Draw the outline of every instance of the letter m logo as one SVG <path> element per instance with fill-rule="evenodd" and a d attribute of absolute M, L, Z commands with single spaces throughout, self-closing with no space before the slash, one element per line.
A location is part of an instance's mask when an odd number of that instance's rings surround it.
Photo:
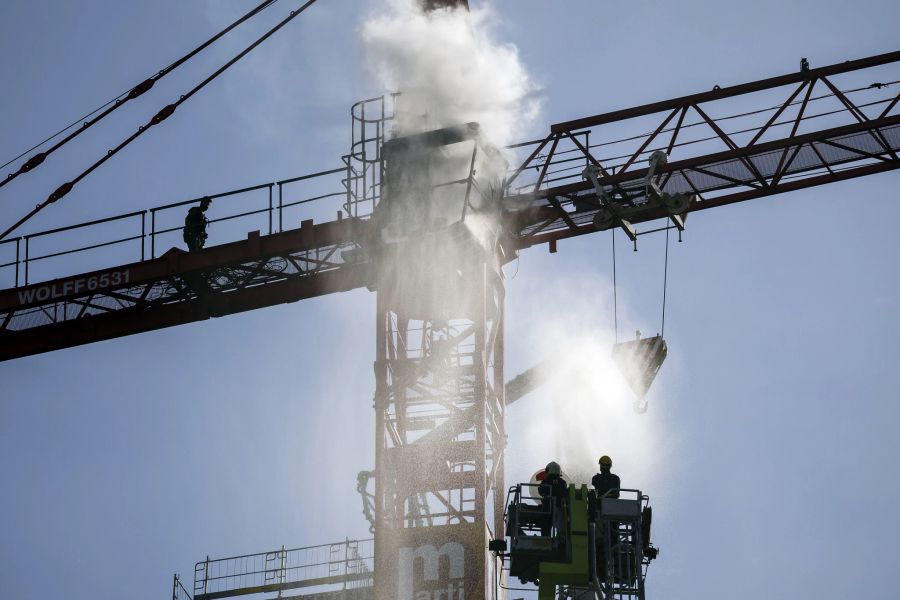
<path fill-rule="evenodd" d="M 448 579 L 460 579 L 464 578 L 465 560 L 465 549 L 463 545 L 457 542 L 447 542 L 437 549 L 432 545 L 423 545 L 416 548 L 401 548 L 399 553 L 398 588 L 398 600 L 411 600 L 413 596 L 413 585 L 416 559 L 421 559 L 423 564 L 423 580 L 427 582 L 438 582 L 439 578 L 441 557 L 446 556 L 449 562 Z"/>

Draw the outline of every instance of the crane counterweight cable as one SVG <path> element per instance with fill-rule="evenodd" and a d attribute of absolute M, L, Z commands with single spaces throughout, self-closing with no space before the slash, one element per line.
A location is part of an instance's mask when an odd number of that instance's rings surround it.
<path fill-rule="evenodd" d="M 187 54 L 101 106 L 4 164 L 0 168 L 4 168 L 18 159 L 72 128 L 80 122 L 82 126 L 46 150 L 32 156 L 15 171 L 0 181 L 0 188 L 20 175 L 29 172 L 44 162 L 50 154 L 70 141 L 87 129 L 129 101 L 139 97 L 151 89 L 155 83 L 195 56 L 239 25 L 275 4 L 279 0 L 266 0 Z M 100 111 L 104 112 L 91 119 L 91 117 Z"/>
<path fill-rule="evenodd" d="M 0 240 L 4 239 L 12 232 L 47 206 L 59 200 L 71 191 L 76 184 L 153 126 L 160 123 L 172 115 L 178 107 L 206 86 L 242 58 L 316 2 L 318 0 L 309 0 L 295 10 L 291 11 L 289 15 L 206 78 L 186 93 L 180 96 L 178 100 L 162 108 L 153 118 L 114 148 L 110 149 L 107 153 L 76 177 L 58 188 L 43 202 L 38 205 L 13 225 L 0 234 Z"/>

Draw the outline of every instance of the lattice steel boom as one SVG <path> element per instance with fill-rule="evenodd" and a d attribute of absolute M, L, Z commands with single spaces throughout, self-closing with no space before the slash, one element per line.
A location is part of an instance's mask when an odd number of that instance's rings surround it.
<path fill-rule="evenodd" d="M 555 124 L 546 138 L 519 145 L 529 156 L 510 174 L 502 219 L 505 261 L 519 249 L 597 231 L 596 223 L 613 227 L 597 216 L 605 208 L 595 186 L 582 175 L 589 166 L 599 174 L 598 183 L 631 226 L 669 215 L 642 195 L 641 184 L 647 173 L 647 160 L 652 151 L 663 150 L 670 159 L 656 174 L 662 192 L 695 195 L 690 212 L 893 170 L 900 166 L 900 96 L 875 78 L 896 72 L 900 51 Z M 63 230 L 39 232 L 0 242 L 0 275 L 8 282 L 0 294 L 0 361 L 357 288 L 373 284 L 371 211 L 359 211 L 362 197 L 376 205 L 380 186 L 378 149 L 364 142 L 354 146 L 343 167 L 302 180 L 320 181 L 337 174 L 342 180 L 300 201 L 282 202 L 281 191 L 291 180 L 247 188 L 270 191 L 268 206 L 247 214 L 268 215 L 268 235 L 252 231 L 247 238 L 188 254 L 174 249 L 158 258 L 145 259 L 147 249 L 178 228 L 147 230 L 147 215 L 156 217 L 166 206 L 103 220 L 141 219 L 141 229 L 114 240 L 63 251 L 55 250 L 34 256 L 35 244 L 54 240 Z M 30 283 L 29 270 L 69 254 L 122 243 L 140 244 L 140 261 L 81 273 Z M 284 223 L 288 208 L 298 209 L 316 198 L 337 198 L 342 219 L 316 225 L 306 219 L 298 229 Z M 354 108 L 360 128 L 375 127 L 384 135 L 384 100 L 378 99 Z M 743 107 L 755 97 L 767 103 L 763 110 L 733 110 L 729 102 Z M 606 131 L 620 132 L 631 124 L 640 133 L 621 140 Z M 96 221 L 63 229 L 84 228 L 87 235 L 102 222 Z M 277 208 L 271 198 L 275 185 L 279 192 Z M 381 117 L 372 116 L 380 101 Z"/>

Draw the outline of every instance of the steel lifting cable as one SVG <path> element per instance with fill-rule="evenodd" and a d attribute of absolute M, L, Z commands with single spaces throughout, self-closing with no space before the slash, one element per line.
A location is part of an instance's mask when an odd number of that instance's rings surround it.
<path fill-rule="evenodd" d="M 266 0 L 187 54 L 143 81 L 126 92 L 121 94 L 85 116 L 8 162 L 3 167 L 7 165 L 58 136 L 78 123 L 82 122 L 82 126 L 46 150 L 35 154 L 24 163 L 20 167 L 16 172 L 8 174 L 6 178 L 0 181 L 0 188 L 20 175 L 34 169 L 44 162 L 50 154 L 129 101 L 137 98 L 151 89 L 155 83 L 195 56 L 239 25 L 276 3 L 279 0 Z M 83 121 L 102 110 L 101 114 L 88 121 Z"/>
<path fill-rule="evenodd" d="M 145 124 L 139 127 L 137 131 L 114 148 L 72 180 L 62 185 L 49 195 L 47 199 L 38 205 L 0 235 L 0 240 L 4 239 L 12 232 L 48 205 L 57 201 L 69 193 L 76 184 L 153 126 L 157 125 L 172 115 L 178 107 L 207 85 L 276 32 L 316 2 L 318 0 L 309 0 L 295 10 L 290 12 L 288 16 L 243 50 L 176 101 L 164 107 Z"/>
<path fill-rule="evenodd" d="M 663 289 L 662 312 L 662 321 L 661 325 L 660 336 L 664 338 L 664 330 L 665 324 L 667 281 L 668 261 L 669 239 L 669 232 L 672 226 L 668 226 L 665 228 L 666 232 L 665 255 L 664 264 L 664 282 Z"/>
<path fill-rule="evenodd" d="M 618 324 L 617 301 L 617 277 L 616 258 L 615 229 L 612 232 L 612 253 L 613 271 L 614 325 L 614 331 L 615 343 L 618 344 Z M 664 334 L 666 309 L 667 289 L 668 257 L 669 244 L 670 245 L 669 233 L 671 226 L 665 227 L 666 235 L 664 266 L 663 296 L 662 301 L 662 319 L 660 333 L 663 338 Z"/>
<path fill-rule="evenodd" d="M 615 229 L 612 230 L 612 247 L 613 269 L 614 297 L 614 329 L 615 343 L 618 344 L 618 326 L 617 303 L 617 283 L 616 260 Z"/>
<path fill-rule="evenodd" d="M 667 296 L 668 254 L 670 243 L 670 226 L 665 227 L 666 237 L 664 260 L 664 272 L 662 308 L 660 336 L 664 337 Z M 615 342 L 618 343 L 617 287 L 615 230 L 612 230 L 612 239 L 613 276 L 614 292 L 614 328 Z M 868 86 L 847 90 L 843 93 L 850 93 L 873 88 L 881 89 L 900 82 L 900 79 L 886 83 L 874 83 Z M 712 120 L 715 122 L 760 113 L 771 109 L 762 109 Z M 841 110 L 809 116 L 805 116 L 802 120 L 842 112 L 849 109 L 841 109 Z M 618 142 L 608 142 L 590 146 L 595 147 L 612 144 Z M 816 100 L 835 95 L 835 94 L 828 94 L 811 99 Z M 632 138 L 624 138 L 618 141 L 626 141 L 630 139 L 637 139 L 642 136 L 637 136 Z M 678 145 L 685 145 L 696 142 L 688 142 Z M 753 129 L 749 129 L 737 133 L 742 133 Z M 696 124 L 690 124 L 685 128 Z"/>

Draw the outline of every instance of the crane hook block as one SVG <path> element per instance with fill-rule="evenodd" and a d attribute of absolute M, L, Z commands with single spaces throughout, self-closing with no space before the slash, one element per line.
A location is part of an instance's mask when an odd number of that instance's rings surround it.
<path fill-rule="evenodd" d="M 645 397 L 667 355 L 667 346 L 661 335 L 647 338 L 639 338 L 631 341 L 619 343 L 614 346 L 612 352 L 613 360 L 638 398 L 634 406 L 635 412 L 644 413 L 647 409 L 647 403 Z"/>

